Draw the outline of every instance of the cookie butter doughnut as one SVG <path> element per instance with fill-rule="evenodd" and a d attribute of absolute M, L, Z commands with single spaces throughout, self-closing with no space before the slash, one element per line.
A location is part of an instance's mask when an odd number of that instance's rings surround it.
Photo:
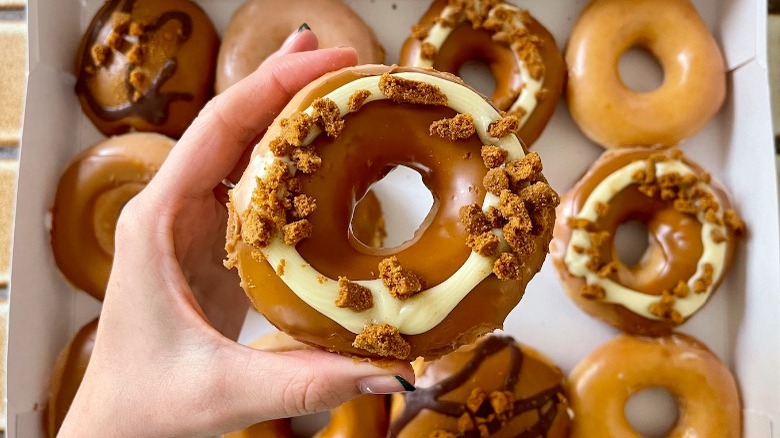
<path fill-rule="evenodd" d="M 55 260 L 60 270 L 71 284 L 100 300 L 103 299 L 113 259 L 114 249 L 114 234 L 117 220 L 124 205 L 145 187 L 161 166 L 175 142 L 164 136 L 152 133 L 132 133 L 111 138 L 87 149 L 74 158 L 59 181 L 52 211 L 51 240 Z"/>
<path fill-rule="evenodd" d="M 386 396 L 378 395 L 362 395 L 331 410 L 329 423 L 314 435 L 317 438 L 356 437 L 373 438 L 385 438 L 387 434 L 388 416 L 388 401 Z M 255 424 L 245 429 L 224 435 L 224 438 L 264 438 L 268 437 L 285 438 L 292 438 L 296 436 L 293 432 L 291 425 L 291 419 L 278 419 Z M 275 332 L 260 337 L 249 345 L 253 348 L 267 351 L 282 352 L 311 348 L 294 340 L 283 333 Z"/>
<path fill-rule="evenodd" d="M 82 39 L 76 62 L 77 83 L 76 89 L 83 111 L 105 135 L 121 134 L 131 129 L 156 132 L 177 138 L 182 134 L 212 95 L 216 58 L 219 40 L 212 23 L 196 3 L 189 0 L 109 0 L 98 11 Z"/>
<path fill-rule="evenodd" d="M 573 28 L 566 53 L 566 62 L 569 68 L 568 101 L 572 116 L 582 130 L 591 140 L 607 148 L 642 145 L 674 146 L 688 139 L 701 129 L 722 105 L 725 95 L 725 64 L 718 45 L 689 0 L 594 0 L 586 6 Z M 659 88 L 648 92 L 637 92 L 628 88 L 620 78 L 618 63 L 622 55 L 633 46 L 645 49 L 659 61 L 664 73 L 663 83 Z"/>
<path fill-rule="evenodd" d="M 466 346 L 431 363 L 416 362 L 416 392 L 393 395 L 389 437 L 407 438 L 420 437 L 477 437 L 482 436 L 524 438 L 539 437 L 567 437 L 570 420 L 564 389 L 564 377 L 560 369 L 547 358 L 530 347 L 517 343 L 512 337 L 491 335 L 472 345 Z"/>
<path fill-rule="evenodd" d="M 470 1 L 454 2 L 446 0 L 435 0 L 419 22 L 412 27 L 412 36 L 406 40 L 401 53 L 401 64 L 419 67 L 429 67 L 457 74 L 465 62 L 474 59 L 482 60 L 488 64 L 496 84 L 492 99 L 500 109 L 518 117 L 518 135 L 527 147 L 535 142 L 551 117 L 563 90 L 566 72 L 563 58 L 552 35 L 526 11 L 503 1 Z"/>
<path fill-rule="evenodd" d="M 274 325 L 301 341 L 348 355 L 405 359 L 438 357 L 496 328 L 521 298 L 526 284 L 541 267 L 552 232 L 557 195 L 544 180 L 538 154 L 526 152 L 512 129 L 515 117 L 504 116 L 483 97 L 451 75 L 430 70 L 373 65 L 349 68 L 323 76 L 298 93 L 275 121 L 254 151 L 246 172 L 230 195 L 226 266 L 237 268 L 246 292 L 254 304 Z M 399 164 L 415 169 L 432 192 L 435 205 L 413 238 L 399 247 L 378 249 L 359 244 L 349 237 L 349 224 L 354 204 L 370 186 Z"/>
<path fill-rule="evenodd" d="M 731 208 L 726 194 L 700 167 L 684 157 L 678 149 L 625 148 L 607 152 L 595 162 L 588 172 L 562 199 L 555 228 L 555 237 L 551 245 L 551 255 L 569 296 L 587 313 L 630 333 L 652 335 L 668 333 L 702 307 L 716 289 L 730 263 L 736 243 L 736 237 L 744 232 L 744 224 Z M 647 250 L 636 265 L 626 265 L 615 251 L 613 239 L 619 224 L 636 219 L 646 225 L 649 233 Z"/>
<path fill-rule="evenodd" d="M 69 343 L 59 354 L 55 363 L 49 386 L 49 395 L 43 416 L 44 429 L 47 437 L 52 438 L 56 436 L 75 397 L 77 391 L 82 381 L 93 350 L 97 328 L 99 320 L 95 319 L 83 327 L 79 331 Z"/>
<path fill-rule="evenodd" d="M 347 46 L 356 48 L 359 64 L 384 63 L 385 53 L 372 29 L 351 9 L 339 0 L 288 0 L 281 2 L 277 0 L 249 0 L 236 10 L 224 35 L 224 39 L 220 48 L 217 67 L 216 92 L 220 93 L 252 72 L 270 55 L 278 49 L 289 35 L 304 22 L 316 32 L 320 48 Z"/>
<path fill-rule="evenodd" d="M 676 398 L 679 411 L 678 421 L 666 436 L 671 437 L 687 436 L 736 438 L 741 436 L 741 408 L 736 383 L 728 368 L 703 344 L 688 335 L 674 334 L 659 338 L 634 337 L 622 334 L 598 348 L 576 366 L 569 376 L 569 394 L 574 414 L 572 437 L 640 437 L 639 433 L 632 428 L 625 416 L 625 404 L 632 395 L 644 389 L 656 387 L 664 388 Z"/>

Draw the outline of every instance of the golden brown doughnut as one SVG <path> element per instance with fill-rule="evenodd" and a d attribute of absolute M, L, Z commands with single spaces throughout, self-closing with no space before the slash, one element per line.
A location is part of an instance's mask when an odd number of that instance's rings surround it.
<path fill-rule="evenodd" d="M 97 318 L 80 329 L 71 341 L 59 354 L 55 363 L 49 387 L 49 397 L 43 416 L 44 429 L 48 438 L 54 438 L 59 430 L 72 403 L 82 381 L 93 350 L 98 323 Z"/>
<path fill-rule="evenodd" d="M 114 249 L 114 234 L 117 220 L 124 205 L 145 187 L 161 166 L 175 142 L 167 137 L 152 133 L 131 133 L 108 139 L 85 150 L 74 158 L 59 181 L 52 211 L 51 240 L 55 260 L 60 270 L 70 283 L 98 299 L 103 299 L 113 259 Z"/>
<path fill-rule="evenodd" d="M 131 129 L 156 132 L 177 138 L 182 134 L 212 95 L 219 38 L 209 18 L 196 3 L 188 0 L 109 0 L 98 11 L 82 39 L 76 62 L 77 82 L 76 89 L 83 111 L 105 135 L 123 134 Z"/>
<path fill-rule="evenodd" d="M 465 62 L 474 59 L 482 60 L 488 64 L 496 84 L 492 99 L 500 109 L 516 115 L 520 121 L 518 135 L 528 148 L 535 142 L 552 116 L 564 87 L 566 68 L 561 54 L 552 35 L 526 11 L 503 1 L 481 2 L 479 7 L 470 1 L 456 2 L 445 0 L 435 0 L 419 22 L 412 27 L 412 35 L 406 40 L 401 53 L 401 64 L 418 67 L 429 67 L 457 74 Z"/>
<path fill-rule="evenodd" d="M 331 416 L 328 425 L 316 434 L 315 438 L 348 438 L 352 437 L 371 438 L 385 438 L 387 433 L 388 417 L 388 401 L 386 396 L 380 395 L 362 395 L 331 410 Z M 245 429 L 224 435 L 224 438 L 264 438 L 268 437 L 285 438 L 291 438 L 295 436 L 291 427 L 291 419 L 287 418 L 258 423 Z M 260 337 L 251 343 L 251 347 L 259 350 L 281 352 L 312 348 L 298 342 L 283 333 L 275 332 Z"/>
<path fill-rule="evenodd" d="M 574 25 L 566 53 L 566 62 L 569 68 L 568 101 L 572 116 L 582 130 L 591 140 L 606 148 L 628 146 L 674 146 L 688 139 L 701 129 L 722 105 L 725 95 L 725 64 L 717 43 L 689 0 L 594 0 L 587 5 Z M 658 60 L 664 72 L 663 84 L 658 88 L 648 92 L 637 92 L 628 88 L 620 78 L 618 63 L 622 55 L 633 46 L 645 49 Z"/>
<path fill-rule="evenodd" d="M 730 205 L 726 194 L 703 169 L 683 156 L 678 149 L 623 148 L 608 151 L 594 163 L 587 173 L 563 198 L 558 210 L 551 255 L 568 295 L 586 312 L 629 333 L 651 335 L 668 333 L 704 305 L 719 284 L 730 263 L 739 233 L 744 233 L 744 225 Z M 646 225 L 649 233 L 648 247 L 638 263 L 630 266 L 622 262 L 612 242 L 618 225 L 631 220 L 638 220 Z"/>
<path fill-rule="evenodd" d="M 339 0 L 247 0 L 234 14 L 224 35 L 224 39 L 220 48 L 217 65 L 216 92 L 220 93 L 252 72 L 270 55 L 280 47 L 287 37 L 304 23 L 308 24 L 317 36 L 320 48 L 347 46 L 356 48 L 359 64 L 374 64 L 383 63 L 385 59 L 385 52 L 373 31 L 353 10 Z"/>
<path fill-rule="evenodd" d="M 666 389 L 676 398 L 679 411 L 678 422 L 666 436 L 671 437 L 687 436 L 736 438 L 741 436 L 741 407 L 736 383 L 728 368 L 702 343 L 688 335 L 674 334 L 659 338 L 634 337 L 622 334 L 595 350 L 576 367 L 569 376 L 569 394 L 574 416 L 571 438 L 590 437 L 640 437 L 627 420 L 624 412 L 626 403 L 632 395 L 644 389 L 658 387 Z"/>
<path fill-rule="evenodd" d="M 499 327 L 522 296 L 526 284 L 541 267 L 550 240 L 558 196 L 545 181 L 538 154 L 526 152 L 511 127 L 518 121 L 512 116 L 504 117 L 482 96 L 450 74 L 413 68 L 377 66 L 359 66 L 328 74 L 301 90 L 282 112 L 255 149 L 248 168 L 230 196 L 226 267 L 237 267 L 246 292 L 254 304 L 275 326 L 303 342 L 348 355 L 405 359 L 438 357 Z M 374 183 L 399 164 L 418 170 L 435 198 L 434 207 L 413 239 L 396 248 L 372 249 L 349 238 L 349 223 L 354 203 Z"/>
<path fill-rule="evenodd" d="M 389 438 L 432 437 L 477 437 L 482 436 L 524 438 L 539 437 L 566 437 L 570 421 L 567 402 L 564 392 L 564 376 L 558 367 L 542 354 L 508 336 L 488 335 L 476 344 L 462 347 L 436 361 L 428 363 L 416 362 L 416 392 L 393 395 Z"/>

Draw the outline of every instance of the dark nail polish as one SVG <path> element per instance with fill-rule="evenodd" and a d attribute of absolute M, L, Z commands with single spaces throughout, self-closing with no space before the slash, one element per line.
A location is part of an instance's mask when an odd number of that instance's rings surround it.
<path fill-rule="evenodd" d="M 395 376 L 395 377 L 403 387 L 406 391 L 411 392 L 415 391 L 416 389 L 417 388 L 402 377 L 398 375 Z"/>
<path fill-rule="evenodd" d="M 298 33 L 302 32 L 304 30 L 311 30 L 310 26 L 306 23 L 304 22 L 298 29 Z"/>

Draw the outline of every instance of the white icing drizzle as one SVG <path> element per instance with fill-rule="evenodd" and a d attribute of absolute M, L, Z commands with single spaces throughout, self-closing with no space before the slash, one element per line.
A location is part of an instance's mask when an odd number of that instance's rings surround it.
<path fill-rule="evenodd" d="M 340 293 L 337 280 L 327 278 L 308 263 L 293 246 L 286 245 L 281 235 L 276 235 L 268 247 L 260 249 L 270 265 L 276 267 L 284 260 L 285 266 L 284 273 L 280 277 L 295 294 L 313 308 L 353 333 L 360 333 L 366 325 L 384 323 L 397 327 L 402 334 L 413 335 L 426 332 L 440 323 L 474 287 L 491 274 L 495 257 L 486 257 L 472 252 L 462 266 L 450 277 L 441 283 L 404 300 L 395 299 L 380 279 L 355 281 L 371 291 L 374 303 L 373 307 L 361 312 L 335 306 L 334 302 Z M 477 133 L 483 144 L 497 145 L 508 151 L 508 161 L 525 157 L 523 149 L 515 134 L 496 139 L 488 134 L 489 123 L 502 118 L 496 109 L 470 88 L 440 77 L 418 72 L 400 72 L 393 75 L 404 79 L 427 82 L 437 86 L 447 97 L 447 106 L 459 113 L 467 113 L 473 116 Z M 290 163 L 287 158 L 274 157 L 272 152 L 254 157 L 233 192 L 236 210 L 239 216 L 249 207 L 257 178 L 264 178 L 275 159 Z M 349 113 L 348 99 L 357 90 L 368 90 L 370 95 L 363 104 L 388 98 L 379 90 L 380 75 L 357 78 L 322 97 L 337 103 L 342 117 Z M 482 206 L 484 212 L 498 204 L 498 197 L 487 193 Z M 315 127 L 303 143 L 308 146 L 321 131 Z M 499 228 L 493 231 L 501 240 L 501 246 L 507 245 Z M 313 110 L 311 106 L 302 111 L 311 115 Z"/>
<path fill-rule="evenodd" d="M 701 238 L 703 249 L 702 255 L 697 264 L 697 270 L 687 283 L 691 291 L 686 297 L 675 297 L 673 308 L 686 318 L 698 310 L 707 300 L 724 271 L 727 242 L 716 243 L 712 237 L 713 230 L 718 229 L 726 236 L 727 232 L 725 225 L 718 225 L 705 221 L 704 213 L 700 212 L 695 216 L 702 225 Z M 566 251 L 564 261 L 570 273 L 575 276 L 584 278 L 589 285 L 597 285 L 603 288 L 605 292 L 604 302 L 618 304 L 645 318 L 656 320 L 664 320 L 649 310 L 650 305 L 659 301 L 660 297 L 643 293 L 626 287 L 608 278 L 602 278 L 586 267 L 590 257 L 585 252 L 579 253 L 573 249 L 575 245 L 588 250 L 591 246 L 588 232 L 584 230 L 574 229 Z M 593 222 L 597 221 L 596 205 L 600 203 L 608 204 L 614 196 L 630 185 L 635 184 L 632 179 L 633 173 L 647 168 L 648 164 L 644 159 L 630 163 L 604 178 L 590 194 L 576 217 Z M 655 164 L 656 178 L 669 173 L 677 173 L 683 176 L 696 174 L 691 168 L 680 160 L 669 160 Z M 713 267 L 712 283 L 701 294 L 693 291 L 695 282 L 704 276 L 704 267 L 707 263 Z M 715 194 L 708 185 L 698 182 L 699 186 L 717 199 Z M 717 217 L 723 224 L 723 208 L 719 207 Z"/>
<path fill-rule="evenodd" d="M 518 97 L 509 108 L 509 112 L 522 110 L 524 114 L 520 121 L 520 128 L 524 125 L 538 104 L 537 94 L 543 87 L 544 77 L 537 80 L 533 78 L 525 62 L 515 53 L 516 58 L 522 82 Z M 420 43 L 428 43 L 435 47 L 438 52 L 454 28 L 442 25 L 437 20 L 429 31 L 427 37 Z M 494 18 L 499 11 L 504 10 L 509 11 L 507 15 L 512 20 L 504 25 L 510 29 L 524 29 L 525 26 L 519 16 L 520 9 L 509 4 L 499 4 L 491 9 L 488 13 L 488 18 Z M 457 26 L 467 20 L 465 12 L 460 12 L 452 6 L 447 6 L 442 11 L 439 17 L 445 19 L 454 19 Z M 422 57 L 422 51 L 418 51 L 417 55 L 412 62 L 412 66 L 426 68 L 433 68 L 433 61 Z M 479 1 L 474 7 L 479 8 Z"/>

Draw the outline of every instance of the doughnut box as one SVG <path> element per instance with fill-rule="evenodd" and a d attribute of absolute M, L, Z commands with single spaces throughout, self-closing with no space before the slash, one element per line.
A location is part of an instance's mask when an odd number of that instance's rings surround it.
<path fill-rule="evenodd" d="M 719 290 L 699 313 L 678 329 L 705 342 L 735 374 L 741 393 L 744 437 L 780 437 L 780 227 L 766 60 L 766 5 L 764 0 L 696 0 L 692 1 L 722 48 L 728 69 L 726 103 L 706 127 L 681 147 L 684 153 L 703 166 L 731 192 L 733 203 L 749 229 Z M 43 437 L 41 411 L 45 403 L 49 378 L 57 353 L 82 326 L 99 314 L 100 302 L 68 285 L 56 267 L 49 240 L 49 214 L 58 180 L 72 156 L 104 138 L 82 112 L 74 90 L 76 79 L 72 68 L 81 37 L 102 0 L 29 0 L 29 75 L 24 122 L 13 251 L 7 389 L 9 438 Z M 567 298 L 549 256 L 539 274 L 529 283 L 525 296 L 506 320 L 504 331 L 545 353 L 568 373 L 588 353 L 617 334 L 616 330 L 584 314 Z M 604 149 L 588 140 L 572 121 L 565 101 L 561 101 L 550 123 L 532 149 L 540 154 L 549 183 L 560 193 L 568 191 Z M 421 0 L 345 0 L 375 31 L 387 54 L 387 64 L 397 62 L 401 45 L 429 2 Z M 430 209 L 430 196 L 414 184 L 414 174 L 399 172 L 391 176 L 401 183 L 402 190 L 377 188 L 385 212 L 388 231 L 413 227 Z M 528 10 L 553 33 L 559 47 L 565 48 L 570 31 L 586 0 L 512 0 Z M 651 87 L 661 82 L 663 73 L 643 54 L 630 51 L 621 62 L 621 73 L 629 85 Z M 198 0 L 221 34 L 241 0 Z M 246 343 L 272 328 L 262 316 L 250 310 L 240 341 Z M 468 65 L 460 73 L 480 90 L 489 90 L 491 85 L 484 66 Z M 653 423 L 661 408 L 652 401 L 634 417 L 637 422 Z"/>

